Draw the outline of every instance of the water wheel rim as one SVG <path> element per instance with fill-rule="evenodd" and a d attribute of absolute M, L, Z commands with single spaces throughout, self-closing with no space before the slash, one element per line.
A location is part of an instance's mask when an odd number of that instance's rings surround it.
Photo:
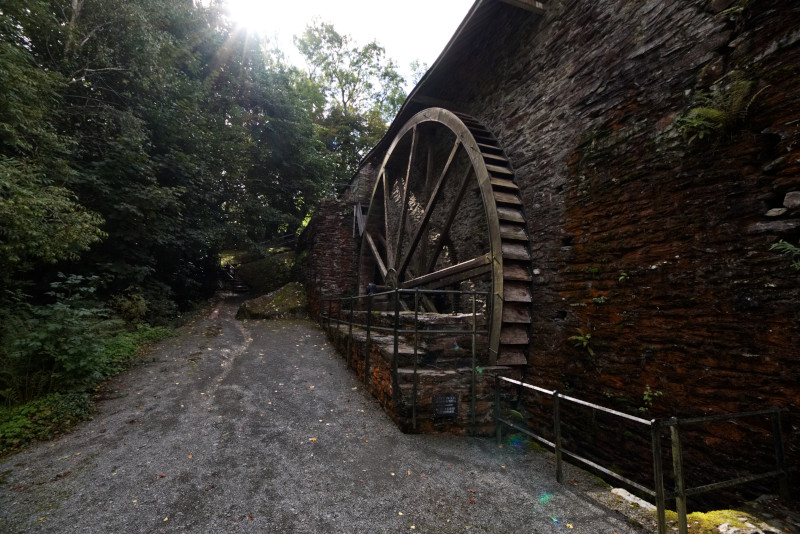
<path fill-rule="evenodd" d="M 439 123 L 455 135 L 454 154 L 457 147 L 463 148 L 469 160 L 481 199 L 485 217 L 489 251 L 484 259 L 491 270 L 491 280 L 490 296 L 491 306 L 488 324 L 488 347 L 492 363 L 496 362 L 500 350 L 504 320 L 504 243 L 496 198 L 498 187 L 493 182 L 513 183 L 513 168 L 493 135 L 474 118 L 441 108 L 429 108 L 418 113 L 408 120 L 397 133 L 389 146 L 379 169 L 370 200 L 366 221 L 374 220 L 378 203 L 375 199 L 382 198 L 381 216 L 388 219 L 385 213 L 388 191 L 387 167 L 401 144 L 408 142 L 407 136 L 412 135 L 409 151 L 409 173 L 417 139 L 417 128 L 426 123 Z M 386 261 L 382 262 L 375 240 L 366 229 L 362 238 L 361 254 L 363 259 L 365 254 L 377 260 L 377 268 L 389 287 L 408 288 L 409 284 L 393 278 L 398 276 L 398 262 L 390 245 L 389 221 L 385 219 Z M 482 149 L 476 135 L 486 142 L 493 142 L 496 150 L 503 156 L 495 158 L 502 161 L 504 169 L 487 162 L 487 155 Z M 401 249 L 406 201 L 405 195 L 400 206 L 403 210 L 399 223 L 397 251 Z M 516 194 L 516 203 L 524 223 L 518 191 Z M 497 176 L 498 172 L 507 173 L 501 181 Z M 523 246 L 528 251 L 528 242 L 525 238 Z M 407 190 L 409 178 L 407 176 L 404 195 Z M 475 258 L 476 266 L 481 258 Z"/>

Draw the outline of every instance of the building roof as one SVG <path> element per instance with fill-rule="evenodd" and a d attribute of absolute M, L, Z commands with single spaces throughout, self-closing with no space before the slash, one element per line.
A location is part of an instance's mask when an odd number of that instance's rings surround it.
<path fill-rule="evenodd" d="M 479 65 L 473 64 L 476 60 L 475 47 L 480 46 L 478 37 L 490 29 L 491 23 L 510 11 L 515 17 L 524 16 L 541 18 L 545 11 L 545 4 L 536 0 L 476 0 L 437 59 L 426 72 L 409 94 L 384 136 L 362 159 L 361 166 L 367 164 L 380 165 L 383 154 L 397 132 L 409 118 L 419 111 L 429 107 L 442 107 L 450 109 L 457 107 L 451 99 L 461 86 L 465 78 L 471 78 L 481 70 Z"/>

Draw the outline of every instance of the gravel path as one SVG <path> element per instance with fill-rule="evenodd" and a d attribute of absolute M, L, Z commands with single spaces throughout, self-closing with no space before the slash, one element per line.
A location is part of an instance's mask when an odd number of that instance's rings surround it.
<path fill-rule="evenodd" d="M 218 302 L 205 315 L 156 347 L 143 363 L 108 383 L 96 417 L 55 442 L 39 444 L 0 463 L 0 532 L 119 533 L 184 532 L 368 533 L 379 532 L 639 533 L 623 517 L 586 496 L 601 487 L 596 479 L 571 468 L 567 470 L 568 485 L 555 482 L 551 455 L 498 447 L 492 439 L 401 434 L 332 349 L 317 326 L 307 321 L 235 321 L 236 299 Z"/>

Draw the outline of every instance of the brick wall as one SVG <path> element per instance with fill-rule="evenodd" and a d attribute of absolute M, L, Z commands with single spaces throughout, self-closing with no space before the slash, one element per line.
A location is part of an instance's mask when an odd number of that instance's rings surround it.
<path fill-rule="evenodd" d="M 533 252 L 534 292 L 533 341 L 530 348 L 528 380 L 633 412 L 643 409 L 650 415 L 692 415 L 779 406 L 790 410 L 787 441 L 793 471 L 800 461 L 800 436 L 796 429 L 800 408 L 800 276 L 770 246 L 782 238 L 796 244 L 800 238 L 800 210 L 790 201 L 800 188 L 800 9 L 793 2 L 672 1 L 652 2 L 550 1 L 544 20 L 522 16 L 511 8 L 488 23 L 463 56 L 463 67 L 440 92 L 455 107 L 478 117 L 498 136 L 512 160 L 525 204 Z M 704 106 L 730 114 L 700 139 L 689 110 Z M 579 331 L 591 335 L 592 354 L 569 339 Z M 728 434 L 745 440 L 758 434 L 758 428 L 741 428 Z M 714 454 L 725 457 L 725 442 L 718 442 Z M 646 387 L 661 394 L 646 401 Z"/>

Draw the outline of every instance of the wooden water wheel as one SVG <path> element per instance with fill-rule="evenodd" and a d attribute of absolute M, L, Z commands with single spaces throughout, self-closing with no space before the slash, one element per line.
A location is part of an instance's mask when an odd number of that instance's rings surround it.
<path fill-rule="evenodd" d="M 530 253 L 521 200 L 510 163 L 494 136 L 473 118 L 439 108 L 430 108 L 415 115 L 399 131 L 390 146 L 378 174 L 367 215 L 362 239 L 359 281 L 362 291 L 369 283 L 390 288 L 450 289 L 485 292 L 488 296 L 481 301 L 481 312 L 487 321 L 490 361 L 507 365 L 525 365 L 531 318 L 531 296 Z M 456 297 L 445 302 L 435 296 L 424 300 L 427 311 L 449 313 L 467 311 Z"/>

